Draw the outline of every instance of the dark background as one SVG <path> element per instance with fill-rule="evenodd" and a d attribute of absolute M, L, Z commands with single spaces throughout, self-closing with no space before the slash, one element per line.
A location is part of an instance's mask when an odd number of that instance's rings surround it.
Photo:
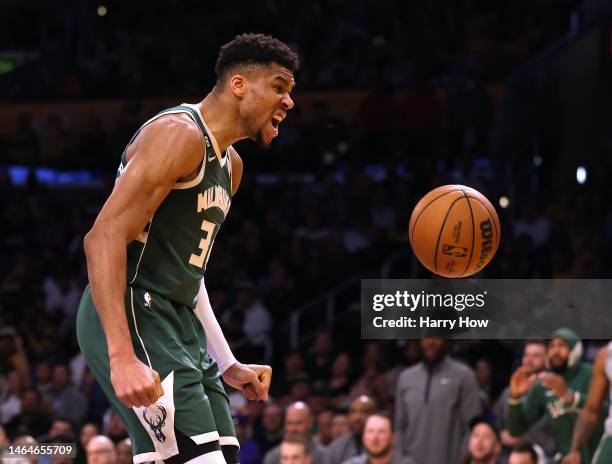
<path fill-rule="evenodd" d="M 329 375 L 307 367 L 321 345 L 332 360 L 339 351 L 349 353 L 357 390 L 380 395 L 368 377 L 417 360 L 403 342 L 378 344 L 359 341 L 359 278 L 426 277 L 430 274 L 413 259 L 406 233 L 410 212 L 422 194 L 441 184 L 460 183 L 479 189 L 497 207 L 503 229 L 500 250 L 480 277 L 526 278 L 611 277 L 612 208 L 609 203 L 612 185 L 611 91 L 612 50 L 609 5 L 603 1 L 347 1 L 107 1 L 1 1 L 0 32 L 0 329 L 6 333 L 0 346 L 0 388 L 17 371 L 20 387 L 37 386 L 38 365 L 73 362 L 73 378 L 89 404 L 81 420 L 101 421 L 107 406 L 91 376 L 83 372 L 74 334 L 75 310 L 87 276 L 81 241 L 111 189 L 121 150 L 139 125 L 158 110 L 184 101 L 199 102 L 214 84 L 213 65 L 220 46 L 239 32 L 268 32 L 289 43 L 300 55 L 302 66 L 296 75 L 295 106 L 272 146 L 265 151 L 246 141 L 235 145 L 246 165 L 242 184 L 209 262 L 206 279 L 213 306 L 239 359 L 270 361 L 275 368 L 274 394 L 282 401 L 294 398 L 286 372 L 290 350 L 299 350 L 310 387 L 325 385 Z M 455 345 L 455 354 L 473 365 L 487 357 L 494 384 L 503 386 L 519 351 L 516 344 L 497 343 L 487 356 L 473 342 Z M 271 319 L 265 347 L 253 347 L 243 329 L 245 312 L 256 303 Z M 586 168 L 586 183 L 577 183 L 577 167 Z M 502 195 L 510 201 L 507 208 L 499 206 Z M 378 398 L 383 406 L 393 398 Z"/>

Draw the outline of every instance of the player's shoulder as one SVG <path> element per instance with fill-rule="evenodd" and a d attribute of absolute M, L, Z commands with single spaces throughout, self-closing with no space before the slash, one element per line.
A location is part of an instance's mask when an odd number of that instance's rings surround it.
<path fill-rule="evenodd" d="M 204 145 L 204 137 L 196 122 L 186 113 L 170 113 L 161 115 L 145 127 L 150 134 L 162 137 L 179 137 L 195 144 Z"/>

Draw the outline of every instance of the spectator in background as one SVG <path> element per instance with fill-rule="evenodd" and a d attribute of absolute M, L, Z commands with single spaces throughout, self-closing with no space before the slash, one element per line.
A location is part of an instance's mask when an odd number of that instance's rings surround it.
<path fill-rule="evenodd" d="M 331 374 L 331 378 L 329 382 L 330 395 L 334 398 L 333 400 L 335 407 L 341 407 L 346 401 L 351 388 L 351 360 L 349 354 L 344 352 L 337 355 L 332 365 Z"/>
<path fill-rule="evenodd" d="M 271 402 L 266 404 L 263 414 L 262 423 L 262 427 L 258 428 L 254 430 L 254 437 L 263 453 L 267 453 L 272 448 L 278 445 L 282 439 L 283 433 L 282 414 L 280 406 L 277 403 Z"/>
<path fill-rule="evenodd" d="M 79 438 L 77 445 L 79 453 L 77 453 L 77 459 L 79 454 L 84 455 L 86 451 L 88 443 L 91 439 L 99 434 L 99 430 L 97 425 L 92 423 L 87 423 L 82 426 L 80 431 Z"/>
<path fill-rule="evenodd" d="M 347 415 L 346 410 L 341 409 L 335 411 L 332 418 L 331 431 L 332 439 L 334 440 L 340 437 L 349 432 L 348 416 Z"/>
<path fill-rule="evenodd" d="M 232 417 L 234 424 L 236 436 L 240 444 L 240 447 L 238 455 L 240 464 L 257 464 L 261 462 L 262 454 L 261 450 L 255 440 L 251 438 L 252 434 L 251 428 L 248 419 L 248 417 L 240 413 L 233 413 Z"/>
<path fill-rule="evenodd" d="M 366 420 L 376 409 L 376 405 L 373 399 L 367 395 L 362 395 L 354 400 L 350 406 L 348 414 L 348 421 L 349 431 L 332 442 L 329 447 L 330 462 L 334 463 L 340 463 L 362 453 L 362 439 Z"/>
<path fill-rule="evenodd" d="M 312 460 L 308 442 L 302 435 L 291 436 L 291 435 L 284 438 L 280 445 L 280 464 L 311 464 Z"/>
<path fill-rule="evenodd" d="M 396 393 L 395 421 L 399 452 L 414 458 L 417 463 L 438 464 L 447 464 L 457 462 L 460 456 L 462 441 L 467 433 L 470 420 L 481 413 L 478 389 L 473 371 L 467 366 L 448 357 L 448 341 L 437 338 L 424 338 L 421 343 L 424 361 L 403 371 L 399 378 Z"/>
<path fill-rule="evenodd" d="M 52 439 L 59 437 L 67 437 L 72 441 L 76 441 L 76 434 L 72 423 L 69 419 L 63 418 L 56 418 L 52 423 L 47 435 L 47 436 L 40 438 L 40 441 L 44 441 L 48 442 Z"/>
<path fill-rule="evenodd" d="M 272 355 L 270 333 L 272 329 L 272 321 L 268 310 L 261 301 L 257 298 L 256 287 L 252 282 L 244 282 L 238 286 L 238 305 L 243 317 L 242 330 L 246 338 L 247 344 L 247 348 L 243 349 L 244 355 L 240 357 L 250 362 L 270 362 Z"/>
<path fill-rule="evenodd" d="M 40 361 L 36 366 L 35 374 L 34 375 L 35 381 L 35 385 L 39 392 L 44 396 L 48 395 L 53 387 L 52 376 L 52 372 L 51 367 L 48 361 Z"/>
<path fill-rule="evenodd" d="M 88 443 L 87 450 L 87 464 L 115 464 L 116 455 L 115 444 L 107 437 L 103 435 L 94 436 Z"/>
<path fill-rule="evenodd" d="M 24 457 L 10 459 L 10 464 L 35 464 L 39 463 L 39 458 L 35 454 L 31 454 Z M 36 440 L 31 436 L 27 435 L 23 435 L 15 438 L 13 442 L 14 445 L 26 446 L 32 446 L 37 445 Z M 0 445 L 3 444 L 1 438 L 0 440 Z M 8 463 L 8 460 L 4 461 Z M 8 445 L 8 443 L 3 443 Z"/>
<path fill-rule="evenodd" d="M 525 343 L 523 354 L 521 361 L 521 366 L 526 368 L 528 372 L 538 374 L 545 369 L 546 361 L 546 342 L 542 340 L 532 340 Z M 501 429 L 500 437 L 504 450 L 504 454 L 508 454 L 512 448 L 519 443 L 521 439 L 512 436 L 507 429 L 507 424 L 508 400 L 510 396 L 510 387 L 507 387 L 501 394 L 494 409 L 498 425 Z M 553 455 L 555 447 L 552 430 L 547 417 L 543 416 L 527 431 L 522 436 L 522 440 L 527 440 L 532 443 L 536 443 L 543 448 L 547 455 Z"/>
<path fill-rule="evenodd" d="M 481 417 L 474 419 L 471 423 L 471 431 L 468 443 L 468 453 L 462 461 L 462 464 L 498 464 L 501 451 L 501 444 L 498 430 L 492 424 Z"/>
<path fill-rule="evenodd" d="M 304 366 L 304 362 L 301 352 L 295 351 L 287 355 L 284 362 L 285 372 L 283 377 L 285 381 L 282 384 L 289 385 L 295 381 L 303 377 L 305 373 Z"/>
<path fill-rule="evenodd" d="M 508 460 L 508 464 L 539 464 L 540 460 L 533 446 L 526 442 L 520 442 L 514 446 L 511 452 Z"/>
<path fill-rule="evenodd" d="M 322 331 L 317 334 L 306 362 L 308 375 L 313 382 L 321 381 L 328 382 L 331 376 L 331 371 L 334 353 L 334 347 L 331 333 L 327 331 Z"/>
<path fill-rule="evenodd" d="M 21 399 L 23 388 L 20 377 L 17 371 L 15 370 L 9 372 L 6 385 L 3 392 L 0 387 L 0 424 L 7 424 L 10 420 L 21 412 Z"/>
<path fill-rule="evenodd" d="M 508 431 L 514 436 L 519 437 L 528 430 L 545 415 L 551 425 L 555 441 L 556 450 L 566 456 L 571 447 L 572 433 L 579 412 L 585 405 L 592 373 L 592 366 L 588 363 L 582 362 L 582 342 L 575 332 L 565 327 L 554 332 L 547 348 L 547 356 L 552 370 L 536 374 L 521 366 L 512 376 L 510 383 L 510 394 L 507 421 Z M 589 442 L 579 450 L 584 463 L 590 462 L 597 447 L 603 430 L 603 420 L 600 420 Z"/>
<path fill-rule="evenodd" d="M 42 414 L 40 405 L 41 397 L 39 392 L 33 388 L 29 388 L 24 391 L 21 403 L 21 413 L 16 416 L 6 424 L 6 429 L 9 436 L 14 437 L 21 435 L 29 435 L 36 437 L 46 433 L 49 430 L 50 422 L 46 414 Z"/>
<path fill-rule="evenodd" d="M 287 438 L 291 436 L 301 436 L 307 441 L 311 457 L 313 462 L 319 464 L 330 464 L 328 453 L 327 449 L 313 441 L 311 435 L 311 431 L 313 423 L 313 419 L 309 406 L 302 402 L 290 404 L 285 413 L 285 421 L 283 433 L 283 437 Z M 264 458 L 264 464 L 280 464 L 280 445 L 269 451 Z"/>
<path fill-rule="evenodd" d="M 132 445 L 130 439 L 126 438 L 117 443 L 116 448 L 117 464 L 133 464 L 133 454 Z"/>
<path fill-rule="evenodd" d="M 86 411 L 86 401 L 84 396 L 71 382 L 71 376 L 69 367 L 64 364 L 59 364 L 53 367 L 53 388 L 48 392 L 51 399 L 53 412 L 57 416 L 65 417 L 70 420 L 75 424 L 80 424 L 85 417 Z"/>
<path fill-rule="evenodd" d="M 332 427 L 333 409 L 325 409 L 319 413 L 316 419 L 317 429 L 317 433 L 314 437 L 314 441 L 326 447 L 333 441 L 332 433 L 331 432 Z"/>
<path fill-rule="evenodd" d="M 119 416 L 114 410 L 109 408 L 108 412 L 105 415 L 103 421 L 103 434 L 111 439 L 115 444 L 128 437 L 128 435 L 125 426 L 121 420 Z"/>
<path fill-rule="evenodd" d="M 381 413 L 374 413 L 368 417 L 364 426 L 362 442 L 365 453 L 359 455 L 344 461 L 344 464 L 415 464 L 414 460 L 409 457 L 402 457 L 397 450 L 393 428 L 392 420 L 387 414 Z"/>

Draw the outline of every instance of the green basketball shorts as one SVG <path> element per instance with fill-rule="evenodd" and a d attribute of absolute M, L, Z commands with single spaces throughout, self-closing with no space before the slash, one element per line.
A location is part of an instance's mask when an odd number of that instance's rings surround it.
<path fill-rule="evenodd" d="M 191 308 L 170 301 L 149 290 L 127 286 L 125 298 L 126 313 L 134 351 L 139 359 L 159 373 L 165 394 L 152 406 L 127 409 L 117 397 L 111 383 L 108 349 L 101 323 L 93 303 L 89 286 L 87 286 L 80 301 L 77 317 L 77 334 L 79 345 L 89 368 L 97 380 L 111 404 L 125 424 L 132 443 L 135 463 L 167 459 L 179 453 L 174 429 L 189 437 L 198 445 L 218 441 L 220 445 L 238 445 L 229 407 L 229 401 L 222 384 L 217 364 L 206 352 L 206 338 L 202 325 Z"/>

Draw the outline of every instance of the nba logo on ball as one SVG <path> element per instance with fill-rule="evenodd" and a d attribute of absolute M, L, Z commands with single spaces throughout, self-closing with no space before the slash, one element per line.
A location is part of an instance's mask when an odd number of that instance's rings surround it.
<path fill-rule="evenodd" d="M 470 276 L 482 270 L 492 259 L 498 249 L 500 238 L 500 223 L 494 207 L 484 195 L 472 188 L 460 185 L 446 185 L 432 190 L 419 201 L 412 213 L 409 225 L 409 239 L 414 252 L 421 263 L 432 272 L 441 276 L 455 278 Z"/>

